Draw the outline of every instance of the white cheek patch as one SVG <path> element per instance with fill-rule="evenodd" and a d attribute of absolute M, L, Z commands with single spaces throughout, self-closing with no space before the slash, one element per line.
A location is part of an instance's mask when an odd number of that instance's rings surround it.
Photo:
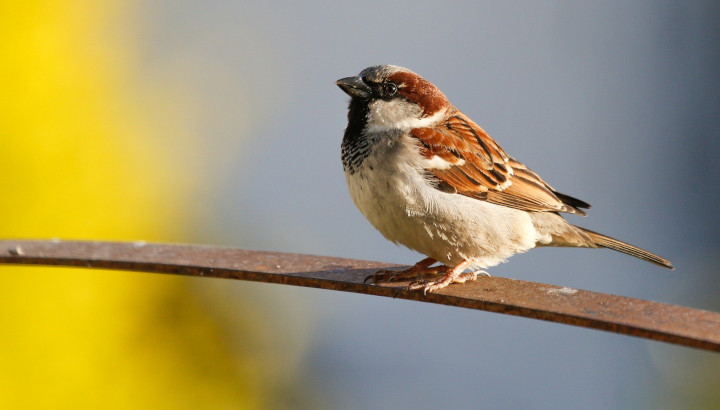
<path fill-rule="evenodd" d="M 369 104 L 369 111 L 367 119 L 367 126 L 366 131 L 371 133 L 378 132 L 383 132 L 393 130 L 408 130 L 416 128 L 428 127 L 434 125 L 444 117 L 445 110 L 441 110 L 433 115 L 426 117 L 422 117 L 422 111 L 418 105 L 401 99 L 393 99 L 389 101 L 378 99 Z"/>
<path fill-rule="evenodd" d="M 367 130 L 371 132 L 383 131 L 395 128 L 399 128 L 398 125 L 411 119 L 418 119 L 421 114 L 421 109 L 416 105 L 400 99 L 395 99 L 387 101 L 378 99 L 369 104 L 369 108 Z"/>

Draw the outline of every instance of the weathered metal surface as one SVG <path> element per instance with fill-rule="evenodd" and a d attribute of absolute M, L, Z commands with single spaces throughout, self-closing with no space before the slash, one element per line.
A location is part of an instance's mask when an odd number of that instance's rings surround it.
<path fill-rule="evenodd" d="M 538 283 L 495 277 L 482 277 L 474 282 L 449 287 L 428 295 L 403 289 L 408 283 L 399 283 L 375 285 L 363 283 L 364 278 L 379 269 L 401 267 L 382 263 L 329 257 L 245 250 L 210 246 L 152 244 L 141 242 L 128 243 L 65 241 L 7 241 L 0 241 L 0 263 L 23 265 L 52 265 L 125 270 L 194 276 L 225 278 L 311 287 L 399 298 L 490 311 L 603 330 L 708 350 L 720 352 L 720 313 Z"/>

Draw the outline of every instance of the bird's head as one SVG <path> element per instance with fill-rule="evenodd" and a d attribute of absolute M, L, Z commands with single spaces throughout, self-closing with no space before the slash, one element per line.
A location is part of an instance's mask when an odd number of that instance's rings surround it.
<path fill-rule="evenodd" d="M 349 117 L 350 121 L 363 119 L 365 123 L 365 132 L 377 132 L 400 129 L 404 130 L 432 125 L 440 119 L 450 106 L 449 102 L 442 92 L 431 83 L 415 73 L 405 68 L 392 65 L 380 65 L 369 67 L 361 71 L 357 76 L 347 77 L 336 81 L 337 85 L 351 97 Z"/>

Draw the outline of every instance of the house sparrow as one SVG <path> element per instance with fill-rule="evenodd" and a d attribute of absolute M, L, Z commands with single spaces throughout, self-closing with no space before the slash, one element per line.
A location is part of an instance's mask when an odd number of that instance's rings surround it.
<path fill-rule="evenodd" d="M 670 261 L 632 245 L 568 223 L 559 213 L 586 215 L 583 209 L 591 207 L 588 203 L 556 191 L 535 173 L 509 155 L 478 125 L 452 105 L 441 91 L 431 83 L 408 69 L 391 65 L 366 67 L 359 75 L 340 79 L 335 83 L 350 96 L 348 121 L 341 147 L 342 162 L 350 195 L 362 214 L 389 240 L 429 256 L 405 271 L 381 271 L 367 278 L 375 282 L 417 278 L 433 274 L 437 280 L 412 282 L 408 289 L 422 289 L 425 293 L 439 290 L 451 284 L 473 280 L 485 272 L 475 270 L 495 266 L 513 255 L 538 246 L 609 248 L 672 269 Z"/>

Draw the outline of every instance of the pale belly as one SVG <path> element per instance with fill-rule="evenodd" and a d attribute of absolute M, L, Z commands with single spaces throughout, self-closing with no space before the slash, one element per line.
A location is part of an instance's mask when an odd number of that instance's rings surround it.
<path fill-rule="evenodd" d="M 420 172 L 409 164 L 397 161 L 368 161 L 353 174 L 345 173 L 351 197 L 358 208 L 376 229 L 389 240 L 403 245 L 448 265 L 456 265 L 465 260 L 471 260 L 474 268 L 487 268 L 505 261 L 508 257 L 535 247 L 539 236 L 528 213 L 478 200 L 461 195 L 442 192 L 429 185 Z"/>

